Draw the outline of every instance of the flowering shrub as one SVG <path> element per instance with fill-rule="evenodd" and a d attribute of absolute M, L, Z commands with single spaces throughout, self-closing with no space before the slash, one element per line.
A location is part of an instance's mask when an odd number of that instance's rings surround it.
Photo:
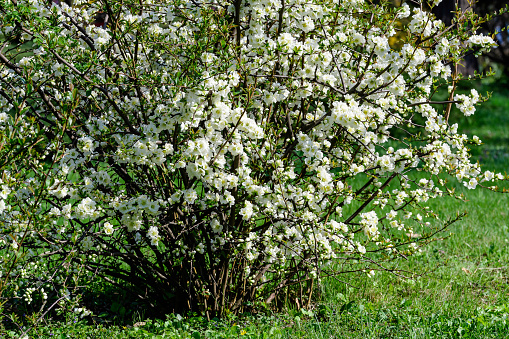
<path fill-rule="evenodd" d="M 309 303 L 314 281 L 351 270 L 373 273 L 387 268 L 383 262 L 414 253 L 451 222 L 432 221 L 438 217 L 423 205 L 429 199 L 454 193 L 438 175 L 447 172 L 469 188 L 490 187 L 504 176 L 483 170 L 469 159 L 468 147 L 481 141 L 457 132 L 458 125 L 448 123 L 452 104 L 469 117 L 483 98 L 473 89 L 469 94 L 455 94 L 458 77 L 450 71 L 468 49 L 488 50 L 495 43 L 490 37 L 474 34 L 481 20 L 470 12 L 458 15 L 459 23 L 447 28 L 426 9 L 427 4 L 415 0 L 396 8 L 384 0 L 376 4 L 361 0 L 311 0 L 190 2 L 186 1 L 75 1 L 74 7 L 37 0 L 1 1 L 3 41 L 0 51 L 0 120 L 6 155 L 1 174 L 0 218 L 4 250 L 13 260 L 4 259 L 3 273 L 13 277 L 12 299 L 73 301 L 81 278 L 99 276 L 168 311 L 199 310 L 211 315 L 246 310 L 252 301 Z M 392 48 L 388 39 L 396 34 L 393 22 L 405 18 L 409 21 L 400 49 Z M 448 88 L 449 100 L 437 102 L 432 97 L 440 87 Z M 341 269 L 343 263 L 357 263 L 354 269 Z M 416 170 L 429 175 L 415 179 Z M 99 15 L 104 22 L 93 22 Z"/>

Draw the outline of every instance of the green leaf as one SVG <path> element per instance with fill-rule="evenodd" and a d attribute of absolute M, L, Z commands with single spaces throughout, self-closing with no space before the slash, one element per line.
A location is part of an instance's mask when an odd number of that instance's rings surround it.
<path fill-rule="evenodd" d="M 111 311 L 116 313 L 119 309 L 121 306 L 118 302 L 114 302 L 114 304 L 113 302 L 110 309 Z"/>
<path fill-rule="evenodd" d="M 355 304 L 355 301 L 350 301 L 350 302 L 343 304 L 340 310 L 340 313 L 344 313 L 343 312 L 351 310 Z"/>

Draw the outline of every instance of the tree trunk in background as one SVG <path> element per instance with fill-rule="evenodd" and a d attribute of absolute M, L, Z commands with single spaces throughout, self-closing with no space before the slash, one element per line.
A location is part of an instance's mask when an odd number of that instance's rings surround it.
<path fill-rule="evenodd" d="M 446 25 L 450 25 L 454 16 L 453 12 L 454 12 L 456 7 L 456 3 L 458 3 L 458 7 L 462 9 L 462 10 L 466 10 L 469 6 L 468 0 L 443 0 L 438 6 L 434 7 L 432 11 L 438 19 L 442 20 Z M 473 54 L 468 54 L 460 64 L 458 64 L 458 72 L 465 76 L 474 75 L 475 71 L 478 71 L 479 67 L 477 59 Z"/>
<path fill-rule="evenodd" d="M 451 23 L 454 16 L 453 13 L 454 9 L 455 11 L 455 6 L 456 0 L 443 0 L 440 4 L 432 9 L 432 11 L 438 19 L 442 20 L 448 27 Z"/>

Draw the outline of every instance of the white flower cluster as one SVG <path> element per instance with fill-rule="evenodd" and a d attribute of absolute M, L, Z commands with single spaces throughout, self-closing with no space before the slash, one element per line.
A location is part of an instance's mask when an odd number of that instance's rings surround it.
<path fill-rule="evenodd" d="M 458 94 L 454 96 L 454 100 L 459 101 L 456 105 L 461 112 L 466 116 L 469 116 L 475 113 L 475 106 L 479 101 L 479 96 L 478 92 L 474 89 L 471 90 L 471 95 L 469 96 L 462 94 Z"/>
<path fill-rule="evenodd" d="M 481 46 L 484 50 L 487 48 L 492 47 L 496 47 L 497 43 L 490 37 L 488 36 L 484 36 L 482 33 L 478 35 L 474 35 L 468 38 L 467 43 L 471 46 Z"/>

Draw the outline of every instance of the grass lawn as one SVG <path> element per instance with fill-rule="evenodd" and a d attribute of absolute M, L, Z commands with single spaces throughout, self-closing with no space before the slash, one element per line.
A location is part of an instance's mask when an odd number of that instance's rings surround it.
<path fill-rule="evenodd" d="M 377 273 L 372 279 L 363 275 L 347 277 L 351 287 L 332 279 L 324 281 L 320 299 L 312 311 L 290 310 L 283 314 L 235 317 L 209 322 L 198 316 L 183 319 L 179 316 L 172 315 L 163 320 L 144 319 L 143 315 L 117 316 L 118 308 L 112 307 L 110 316 L 111 323 L 88 323 L 74 319 L 56 323 L 43 323 L 30 333 L 30 337 L 39 338 L 287 338 L 509 338 L 509 195 L 482 190 L 471 191 L 457 184 L 457 189 L 466 194 L 467 202 L 447 198 L 430 202 L 430 207 L 444 216 L 455 216 L 457 211 L 468 211 L 468 216 L 450 227 L 443 241 L 436 242 L 424 249 L 420 255 L 400 260 L 397 268 L 425 274 L 414 279 L 400 279 L 388 273 Z M 457 111 L 451 119 L 460 124 L 460 130 L 480 137 L 485 144 L 472 151 L 474 156 L 488 169 L 504 173 L 509 169 L 509 89 L 496 84 L 479 87 L 479 92 L 494 91 L 492 99 L 481 107 L 470 121 L 460 117 Z M 17 337 L 18 333 L 6 332 L 7 337 Z"/>

